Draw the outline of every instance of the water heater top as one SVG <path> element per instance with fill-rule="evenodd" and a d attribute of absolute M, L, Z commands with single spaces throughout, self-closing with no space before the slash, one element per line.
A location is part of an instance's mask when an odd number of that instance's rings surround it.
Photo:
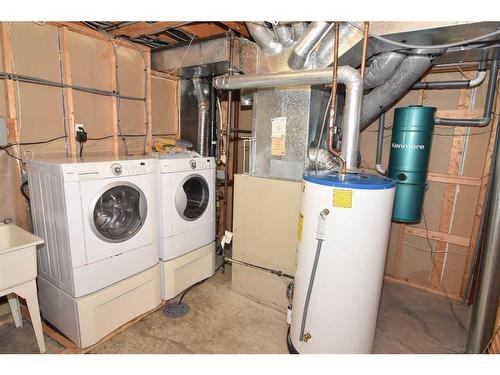
<path fill-rule="evenodd" d="M 350 173 L 343 175 L 337 172 L 313 171 L 305 173 L 304 180 L 313 183 L 328 186 L 344 188 L 373 190 L 390 189 L 395 187 L 395 183 L 392 179 L 382 176 L 363 173 Z"/>

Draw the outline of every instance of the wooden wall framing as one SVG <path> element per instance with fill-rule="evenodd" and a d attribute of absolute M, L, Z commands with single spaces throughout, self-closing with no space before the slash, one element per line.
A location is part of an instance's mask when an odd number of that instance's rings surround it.
<path fill-rule="evenodd" d="M 399 228 L 393 225 L 393 236 L 396 241 L 395 252 L 392 262 L 387 268 L 393 270 L 388 272 L 386 278 L 414 287 L 438 294 L 445 295 L 456 300 L 461 300 L 464 294 L 467 278 L 471 269 L 473 256 L 478 236 L 481 218 L 484 208 L 492 161 L 497 125 L 500 109 L 500 101 L 497 96 L 495 111 L 489 124 L 484 131 L 488 131 L 488 137 L 486 155 L 483 165 L 476 164 L 479 176 L 462 174 L 460 170 L 460 163 L 467 135 L 465 127 L 457 127 L 450 129 L 451 146 L 446 173 L 440 172 L 430 172 L 428 178 L 431 185 L 436 184 L 443 186 L 442 194 L 442 205 L 439 211 L 438 230 L 432 230 L 419 225 L 399 224 Z M 417 238 L 435 241 L 434 252 L 434 259 L 428 283 L 419 283 L 407 279 L 401 272 L 401 264 L 403 251 L 408 245 L 406 240 Z M 458 235 L 452 233 L 451 228 L 454 217 L 454 202 L 456 198 L 457 186 L 471 187 L 478 190 L 477 200 L 474 211 L 469 213 L 473 217 L 469 235 Z M 465 262 L 461 272 L 458 288 L 459 292 L 450 292 L 445 289 L 443 279 L 446 268 L 445 258 L 450 246 L 458 246 L 464 249 Z M 446 118 L 478 118 L 483 116 L 483 108 L 472 108 L 471 101 L 471 89 L 461 89 L 456 109 L 445 109 L 437 111 L 437 117 Z M 424 90 L 419 90 L 416 99 L 416 104 L 423 104 L 427 94 Z M 430 77 L 433 72 L 431 71 L 426 78 Z M 486 80 L 482 85 L 487 85 Z"/>
<path fill-rule="evenodd" d="M 78 25 L 70 22 L 49 22 L 48 24 L 57 27 L 60 40 L 60 51 L 62 83 L 69 85 L 73 84 L 72 73 L 72 65 L 70 51 L 70 33 L 76 33 L 108 43 L 110 51 L 108 55 L 108 74 L 113 85 L 111 90 L 116 92 L 117 88 L 114 84 L 117 73 L 117 63 L 113 50 L 113 39 L 96 31 Z M 130 42 L 119 40 L 120 47 L 144 53 L 146 61 L 145 69 L 147 73 L 148 80 L 144 91 L 146 101 L 144 114 L 145 134 L 148 134 L 147 145 L 149 150 L 151 146 L 152 123 L 151 114 L 150 55 L 150 49 L 141 45 L 134 45 Z M 77 156 L 77 147 L 75 138 L 74 90 L 70 88 L 63 88 L 63 94 L 66 132 L 69 152 L 71 156 Z M 16 95 L 13 80 L 5 80 L 6 94 L 6 103 L 10 138 L 8 142 L 13 143 L 21 141 L 17 137 Z M 9 22 L 1 22 L 2 58 L 5 71 L 13 72 L 11 61 L 11 46 L 8 36 Z M 119 145 L 118 130 L 116 125 L 118 116 L 116 100 L 126 100 L 112 95 L 111 99 L 110 110 L 113 123 L 111 131 L 113 135 L 113 152 L 116 156 L 119 152 Z"/>

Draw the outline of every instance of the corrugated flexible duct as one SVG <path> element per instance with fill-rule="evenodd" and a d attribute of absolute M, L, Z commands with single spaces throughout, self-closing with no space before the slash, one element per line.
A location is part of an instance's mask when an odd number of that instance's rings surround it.
<path fill-rule="evenodd" d="M 205 84 L 203 84 L 200 78 L 194 78 L 193 83 L 195 91 L 195 95 L 198 103 L 198 152 L 201 156 L 205 156 L 205 151 L 207 125 L 209 120 L 209 102 L 204 90 Z"/>

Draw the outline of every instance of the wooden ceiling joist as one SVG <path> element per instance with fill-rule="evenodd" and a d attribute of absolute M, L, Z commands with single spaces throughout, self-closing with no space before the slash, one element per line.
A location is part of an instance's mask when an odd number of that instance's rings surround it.
<path fill-rule="evenodd" d="M 244 22 L 229 22 L 225 21 L 223 22 L 219 22 L 224 25 L 243 36 L 250 39 L 251 38 L 248 30 Z"/>
<path fill-rule="evenodd" d="M 178 21 L 174 22 L 170 21 L 166 22 L 160 21 L 154 23 L 140 22 L 128 25 L 111 31 L 110 33 L 116 36 L 127 36 L 133 38 L 139 37 L 143 35 L 149 35 L 159 33 L 166 29 L 170 27 L 175 27 L 175 25 L 184 24 Z"/>
<path fill-rule="evenodd" d="M 177 29 L 181 30 L 196 36 L 196 37 L 203 38 L 211 36 L 225 33 L 226 31 L 224 28 L 214 23 L 206 22 L 194 22 L 191 24 L 179 27 Z"/>

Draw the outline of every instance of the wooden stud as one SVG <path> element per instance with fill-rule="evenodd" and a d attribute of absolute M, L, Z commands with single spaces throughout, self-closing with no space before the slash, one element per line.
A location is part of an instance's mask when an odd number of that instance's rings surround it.
<path fill-rule="evenodd" d="M 118 121 L 119 115 L 118 113 L 117 102 L 119 98 L 115 96 L 110 96 L 111 102 L 112 123 L 113 147 L 113 155 L 119 155 L 119 138 Z M 113 45 L 108 40 L 108 52 L 110 75 L 111 89 L 114 93 L 117 91 L 117 63 Z"/>
<path fill-rule="evenodd" d="M 443 201 L 439 222 L 439 232 L 444 233 L 448 233 L 451 227 L 451 223 L 453 219 L 452 214 L 455 199 L 456 185 L 448 185 L 444 188 Z M 465 130 L 465 127 L 455 127 L 447 173 L 450 175 L 457 175 L 460 168 L 460 162 L 463 150 Z M 436 253 L 434 259 L 434 265 L 431 271 L 431 285 L 436 288 L 441 288 L 443 278 L 445 271 L 444 266 L 445 256 L 444 252 L 447 246 L 446 242 L 437 240 L 435 248 Z M 459 109 L 467 109 L 470 101 L 471 90 L 462 88 L 458 105 Z"/>
<path fill-rule="evenodd" d="M 458 110 L 438 110 L 436 113 L 436 117 L 441 118 L 458 118 L 471 119 L 478 118 L 483 116 L 483 110 L 481 109 L 470 110 L 468 109 L 460 109 Z"/>
<path fill-rule="evenodd" d="M 19 142 L 18 135 L 16 104 L 14 82 L 9 79 L 4 80 L 5 86 L 5 95 L 7 115 L 7 124 L 9 133 L 8 140 L 9 143 L 15 143 Z M 11 47 L 8 34 L 9 30 L 9 22 L 1 22 L 1 33 L 2 55 L 4 70 L 7 72 L 13 72 L 11 57 Z"/>
<path fill-rule="evenodd" d="M 152 70 L 151 71 L 151 76 L 158 78 L 174 81 L 179 81 L 180 79 L 179 77 L 163 72 Z"/>
<path fill-rule="evenodd" d="M 153 139 L 152 135 L 153 131 L 152 116 L 152 98 L 151 75 L 151 61 L 150 52 L 145 53 L 146 65 L 145 69 L 147 70 L 147 82 L 145 90 L 146 90 L 145 94 L 146 102 L 146 111 L 147 133 L 148 135 L 146 140 L 146 144 L 147 150 L 144 150 L 145 154 L 149 153 L 152 149 L 152 139 Z"/>
<path fill-rule="evenodd" d="M 481 187 L 482 182 L 482 178 L 478 177 L 467 176 L 457 175 L 453 175 L 438 173 L 428 173 L 428 177 L 427 180 L 432 182 L 436 182 L 450 184 Z"/>
<path fill-rule="evenodd" d="M 472 229 L 471 236 L 471 241 L 468 250 L 462 277 L 461 290 L 463 293 L 470 269 L 472 265 L 471 263 L 477 240 L 479 233 L 479 227 L 486 202 L 490 171 L 492 166 L 494 149 L 495 149 L 496 134 L 499 130 L 497 127 L 500 108 L 500 100 L 496 100 L 496 113 L 490 122 L 491 126 L 488 146 L 481 178 L 481 182 Z"/>
<path fill-rule="evenodd" d="M 70 153 L 71 156 L 77 156 L 77 148 L 75 136 L 75 124 L 74 109 L 73 90 L 70 88 L 64 88 L 63 90 L 66 119 L 67 130 Z M 60 27 L 61 45 L 63 83 L 71 85 L 72 83 L 72 76 L 71 65 L 70 50 L 69 29 L 66 27 Z"/>
<path fill-rule="evenodd" d="M 450 243 L 466 247 L 468 247 L 470 243 L 470 238 L 468 237 L 459 236 L 435 231 L 427 231 L 421 228 L 407 226 L 405 229 L 405 234 L 407 234 L 419 237 L 432 239 L 433 240 L 437 240 L 443 242 Z"/>

